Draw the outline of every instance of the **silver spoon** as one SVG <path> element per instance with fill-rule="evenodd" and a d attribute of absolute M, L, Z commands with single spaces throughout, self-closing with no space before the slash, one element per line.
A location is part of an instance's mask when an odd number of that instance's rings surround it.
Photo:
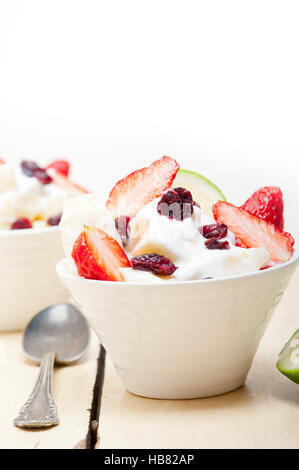
<path fill-rule="evenodd" d="M 41 364 L 40 371 L 34 389 L 26 402 L 21 409 L 19 415 L 14 421 L 15 426 L 30 428 L 39 428 L 52 426 L 59 423 L 56 406 L 52 394 L 52 380 L 54 360 L 56 364 L 69 364 L 80 358 L 86 350 L 89 342 L 89 328 L 86 320 L 76 307 L 67 303 L 62 303 L 47 308 L 35 315 L 28 325 L 24 333 L 23 341 L 23 345 L 26 355 L 32 360 Z"/>

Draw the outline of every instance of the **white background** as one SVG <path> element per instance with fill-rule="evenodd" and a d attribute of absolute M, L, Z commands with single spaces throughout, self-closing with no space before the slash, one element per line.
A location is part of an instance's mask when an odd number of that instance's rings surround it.
<path fill-rule="evenodd" d="M 287 230 L 299 233 L 298 208 L 299 148 L 299 79 L 298 56 L 299 34 L 298 1 L 190 0 L 120 0 L 0 0 L 0 155 L 7 160 L 37 159 L 42 163 L 58 157 L 67 157 L 74 163 L 73 178 L 100 194 L 106 192 L 114 182 L 125 174 L 165 154 L 174 156 L 183 167 L 200 172 L 217 183 L 231 202 L 241 203 L 257 188 L 264 185 L 280 185 L 285 193 Z"/>

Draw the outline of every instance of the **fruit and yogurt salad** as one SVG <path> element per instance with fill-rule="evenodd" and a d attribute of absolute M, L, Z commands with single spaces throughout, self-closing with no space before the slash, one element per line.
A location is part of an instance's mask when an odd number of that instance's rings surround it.
<path fill-rule="evenodd" d="M 179 169 L 179 165 L 173 158 L 165 156 L 146 167 L 134 172 L 117 182 L 111 191 L 105 203 L 92 194 L 84 195 L 68 200 L 65 205 L 60 225 L 61 234 L 71 273 L 91 280 L 130 282 L 153 282 L 182 281 L 219 278 L 250 273 L 288 261 L 293 255 L 294 238 L 284 230 L 283 203 L 282 193 L 279 188 L 270 186 L 258 189 L 240 208 L 226 201 L 221 191 L 211 182 L 197 173 Z"/>
<path fill-rule="evenodd" d="M 68 161 L 64 160 L 57 160 L 52 162 L 45 168 L 40 167 L 35 161 L 24 160 L 19 165 L 13 165 L 0 159 L 0 230 L 10 230 L 27 229 L 58 225 L 60 221 L 65 201 L 71 197 L 77 196 L 88 192 L 87 190 L 71 182 L 68 176 L 70 167 Z"/>

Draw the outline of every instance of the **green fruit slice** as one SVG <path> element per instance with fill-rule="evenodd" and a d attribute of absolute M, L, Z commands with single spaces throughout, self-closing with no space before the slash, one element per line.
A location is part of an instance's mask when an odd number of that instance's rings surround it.
<path fill-rule="evenodd" d="M 213 216 L 212 211 L 212 206 L 219 200 L 227 200 L 223 194 L 217 186 L 209 180 L 203 176 L 195 172 L 186 170 L 180 169 L 177 174 L 175 179 L 173 183 L 173 187 L 183 187 L 189 190 L 192 194 L 194 201 L 199 203 L 201 207 L 208 215 Z"/>
<path fill-rule="evenodd" d="M 299 328 L 291 337 L 285 345 L 279 355 L 278 360 L 276 365 L 279 371 L 293 381 L 299 385 Z"/>

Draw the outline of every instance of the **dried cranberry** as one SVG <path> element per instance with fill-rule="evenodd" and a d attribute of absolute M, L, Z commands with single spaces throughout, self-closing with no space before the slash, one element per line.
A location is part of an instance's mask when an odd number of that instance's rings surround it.
<path fill-rule="evenodd" d="M 25 218 L 19 218 L 21 219 L 17 219 L 13 224 L 12 222 L 11 228 L 12 230 L 23 229 L 28 229 L 32 228 L 32 225 L 29 219 Z"/>
<path fill-rule="evenodd" d="M 227 236 L 227 232 L 228 230 L 226 225 L 224 224 L 212 224 L 210 225 L 205 225 L 200 228 L 200 232 L 202 233 L 203 237 L 208 238 L 221 239 Z"/>
<path fill-rule="evenodd" d="M 169 259 L 159 254 L 152 253 L 150 254 L 146 254 L 135 257 L 131 259 L 132 268 L 138 270 L 149 271 L 155 274 L 160 275 L 170 275 L 174 273 L 177 268 Z"/>
<path fill-rule="evenodd" d="M 52 182 L 52 177 L 46 172 L 47 171 L 43 169 L 39 169 L 34 172 L 34 176 L 44 185 L 49 184 Z"/>
<path fill-rule="evenodd" d="M 205 246 L 209 249 L 219 249 L 221 250 L 226 249 L 230 249 L 230 246 L 228 241 L 219 242 L 216 238 L 210 238 L 205 241 Z"/>
<path fill-rule="evenodd" d="M 35 162 L 31 161 L 27 161 L 25 160 L 21 162 L 21 166 L 22 170 L 27 176 L 31 177 L 35 177 L 43 184 L 50 184 L 52 181 L 52 177 L 48 174 L 46 170 L 38 166 Z"/>
<path fill-rule="evenodd" d="M 34 176 L 35 171 L 39 170 L 41 168 L 33 161 L 29 161 L 25 160 L 21 162 L 21 166 L 23 173 L 30 177 Z"/>
<path fill-rule="evenodd" d="M 115 226 L 119 233 L 121 238 L 124 245 L 126 245 L 129 237 L 129 227 L 130 217 L 123 215 L 121 215 L 115 219 Z"/>
<path fill-rule="evenodd" d="M 60 221 L 61 221 L 62 213 L 60 213 L 55 216 L 51 217 L 47 220 L 47 224 L 51 226 L 55 226 L 59 225 Z"/>
<path fill-rule="evenodd" d="M 193 207 L 194 203 L 191 192 L 182 187 L 178 187 L 169 190 L 163 194 L 157 206 L 157 210 L 160 215 L 166 216 L 170 219 L 183 220 L 193 214 Z"/>

